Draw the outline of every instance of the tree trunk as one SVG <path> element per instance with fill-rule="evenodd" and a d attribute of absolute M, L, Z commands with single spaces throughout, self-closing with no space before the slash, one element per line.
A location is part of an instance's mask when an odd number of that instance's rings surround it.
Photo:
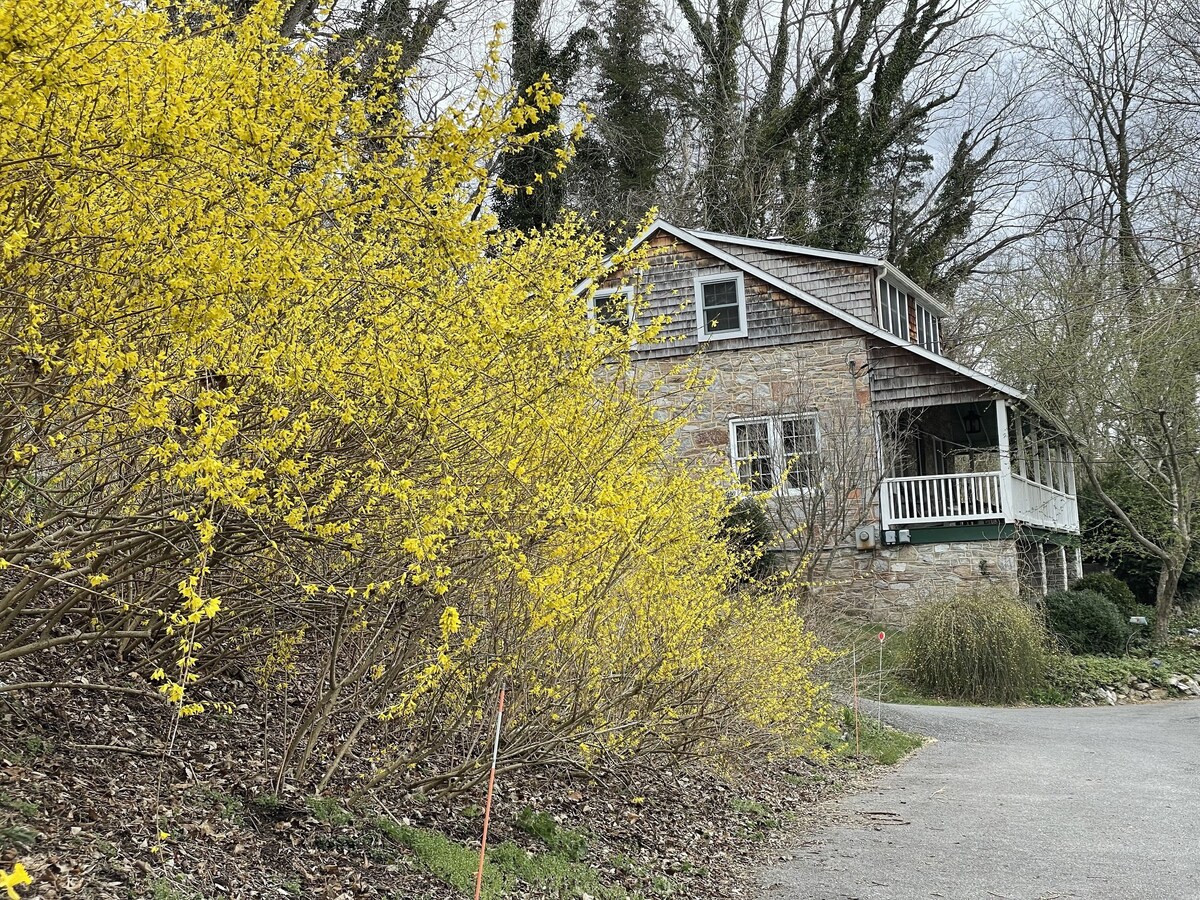
<path fill-rule="evenodd" d="M 1183 565 L 1172 561 L 1163 561 L 1157 588 L 1156 599 L 1156 615 L 1154 627 L 1154 643 L 1159 646 L 1167 641 L 1170 616 L 1182 571 Z"/>

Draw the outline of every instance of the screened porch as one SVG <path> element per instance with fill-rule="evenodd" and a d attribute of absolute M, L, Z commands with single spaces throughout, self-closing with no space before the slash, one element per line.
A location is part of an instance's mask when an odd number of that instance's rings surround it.
<path fill-rule="evenodd" d="M 884 529 L 924 525 L 1024 524 L 1061 532 L 1079 533 L 1073 454 L 1056 432 L 1012 400 L 994 400 L 913 408 L 899 411 L 883 427 L 884 478 L 881 488 L 881 520 Z"/>

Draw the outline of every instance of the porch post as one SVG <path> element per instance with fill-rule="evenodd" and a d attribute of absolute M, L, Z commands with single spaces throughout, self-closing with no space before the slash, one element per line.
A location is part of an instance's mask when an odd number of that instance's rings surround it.
<path fill-rule="evenodd" d="M 1016 434 L 1016 445 L 1018 473 L 1021 477 L 1026 478 L 1028 477 L 1026 468 L 1027 464 L 1027 455 L 1024 431 L 1024 422 L 1021 411 L 1014 407 L 1013 411 L 1014 421 L 1014 430 Z"/>
<path fill-rule="evenodd" d="M 999 397 L 995 402 L 1000 474 L 1000 488 L 1002 511 L 1006 522 L 1015 522 L 1013 504 L 1011 460 L 1007 410 L 1007 401 Z"/>
<path fill-rule="evenodd" d="M 876 410 L 873 415 L 874 432 L 876 451 L 876 460 L 878 467 L 878 488 L 880 511 L 880 529 L 885 530 L 890 528 L 892 516 L 890 490 L 887 480 L 889 475 L 888 462 L 885 458 L 886 453 L 884 428 L 881 411 Z"/>

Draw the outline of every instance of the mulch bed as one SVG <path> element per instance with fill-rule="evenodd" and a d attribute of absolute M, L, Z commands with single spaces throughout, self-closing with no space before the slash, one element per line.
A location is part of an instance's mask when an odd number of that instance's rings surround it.
<path fill-rule="evenodd" d="M 424 871 L 413 853 L 364 823 L 373 816 L 436 830 L 468 846 L 478 847 L 483 790 L 447 803 L 380 790 L 343 825 L 316 814 L 299 788 L 272 794 L 272 772 L 263 765 L 261 725 L 249 709 L 185 719 L 168 756 L 172 711 L 156 697 L 85 690 L 42 689 L 0 695 L 0 836 L 5 869 L 21 859 L 35 881 L 21 896 L 49 898 L 155 898 L 159 900 L 273 897 L 448 900 L 464 896 Z M 552 815 L 563 827 L 587 830 L 586 861 L 606 884 L 651 895 L 651 886 L 669 884 L 671 894 L 700 900 L 755 896 L 754 872 L 773 836 L 797 824 L 822 801 L 852 786 L 859 775 L 854 770 L 795 761 L 754 763 L 722 777 L 701 766 L 643 770 L 637 778 L 587 777 L 541 770 L 516 773 L 499 780 L 489 842 L 514 841 L 532 851 L 546 848 L 515 825 L 524 808 Z M 38 673 L 0 673 L 7 683 L 38 679 Z M 517 893 L 527 898 L 550 897 L 531 888 Z"/>

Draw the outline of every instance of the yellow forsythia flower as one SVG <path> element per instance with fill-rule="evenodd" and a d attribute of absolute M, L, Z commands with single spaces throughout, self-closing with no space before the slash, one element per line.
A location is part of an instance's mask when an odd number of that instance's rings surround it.
<path fill-rule="evenodd" d="M 6 889 L 8 897 L 12 900 L 19 900 L 19 895 L 15 888 L 19 886 L 32 884 L 32 880 L 22 863 L 17 862 L 10 873 L 0 872 L 0 886 Z"/>

